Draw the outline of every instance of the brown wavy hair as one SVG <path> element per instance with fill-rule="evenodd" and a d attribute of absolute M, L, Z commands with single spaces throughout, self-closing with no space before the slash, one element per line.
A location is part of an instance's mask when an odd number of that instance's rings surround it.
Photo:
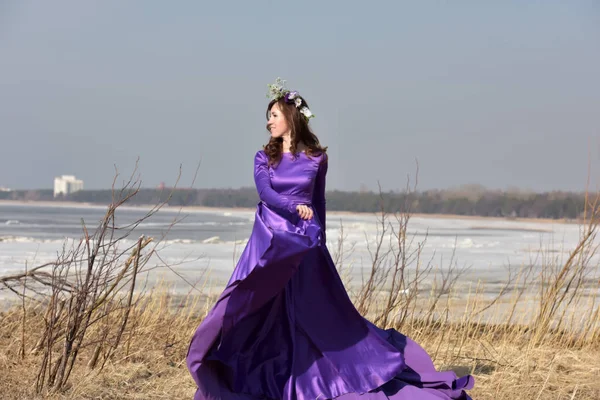
<path fill-rule="evenodd" d="M 291 142 L 290 151 L 294 156 L 298 156 L 297 146 L 301 141 L 307 147 L 305 152 L 309 156 L 318 155 L 326 153 L 327 147 L 321 146 L 318 138 L 312 131 L 307 121 L 304 116 L 295 105 L 294 103 L 287 103 L 284 96 L 277 100 L 272 100 L 269 104 L 266 113 L 267 121 L 269 118 L 269 114 L 273 106 L 277 103 L 290 129 Z M 269 164 L 273 165 L 277 163 L 281 160 L 283 151 L 283 138 L 270 138 L 269 142 L 264 146 L 264 150 L 269 159 Z M 305 106 L 309 107 L 303 97 L 301 107 Z M 267 124 L 267 131 L 269 129 Z"/>

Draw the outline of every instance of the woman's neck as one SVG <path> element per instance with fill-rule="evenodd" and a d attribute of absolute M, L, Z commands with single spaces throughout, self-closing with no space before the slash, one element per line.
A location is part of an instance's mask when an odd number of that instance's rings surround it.
<path fill-rule="evenodd" d="M 290 152 L 291 148 L 291 137 L 290 135 L 286 135 L 282 137 L 283 141 L 283 152 Z"/>

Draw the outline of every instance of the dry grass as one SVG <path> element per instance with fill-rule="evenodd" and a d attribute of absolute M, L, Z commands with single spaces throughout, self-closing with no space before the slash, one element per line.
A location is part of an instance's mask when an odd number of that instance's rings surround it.
<path fill-rule="evenodd" d="M 46 398 L 60 399 L 65 398 L 84 398 L 121 399 L 154 398 L 158 399 L 191 398 L 194 391 L 194 385 L 186 371 L 184 359 L 190 336 L 200 317 L 191 311 L 199 309 L 198 305 L 191 303 L 181 306 L 173 306 L 173 299 L 165 290 L 160 293 L 151 293 L 136 301 L 130 312 L 129 327 L 121 345 L 102 369 L 91 369 L 88 365 L 94 354 L 95 347 L 91 344 L 104 335 L 104 326 L 100 325 L 88 331 L 89 345 L 84 347 L 80 353 L 68 385 L 59 392 L 53 393 L 48 387 L 37 396 L 34 385 L 42 356 L 28 352 L 23 359 L 18 352 L 21 347 L 19 331 L 22 323 L 22 310 L 13 309 L 3 315 L 0 330 L 0 369 L 3 373 L 1 388 L 4 393 L 15 399 Z M 28 349 L 34 348 L 44 330 L 44 311 L 37 306 L 27 310 L 28 332 L 24 345 Z M 113 320 L 106 320 L 107 324 L 119 324 L 120 318 L 115 314 Z M 187 298 L 191 302 L 205 301 L 200 295 Z"/>
<path fill-rule="evenodd" d="M 406 235 L 410 216 L 409 207 L 401 214 L 391 215 L 381 212 L 377 239 L 370 244 L 372 263 L 363 284 L 351 295 L 358 309 L 382 327 L 393 327 L 417 341 L 431 354 L 438 367 L 476 376 L 476 387 L 469 393 L 476 399 L 600 399 L 600 313 L 598 305 L 598 269 L 594 262 L 597 248 L 596 235 L 599 218 L 597 203 L 590 201 L 578 246 L 563 261 L 541 252 L 543 268 L 539 270 L 526 266 L 508 271 L 505 285 L 494 298 L 485 297 L 484 283 L 466 290 L 456 285 L 463 273 L 452 260 L 444 268 L 420 257 L 423 244 Z M 155 249 L 148 248 L 142 239 L 132 248 L 118 250 L 120 239 L 100 240 L 122 231 L 114 227 L 115 207 L 109 209 L 110 224 L 105 223 L 92 235 L 87 234 L 79 247 L 61 255 L 56 264 L 44 269 L 33 269 L 22 275 L 1 278 L 0 283 L 21 296 L 22 301 L 0 315 L 0 390 L 4 399 L 191 399 L 196 388 L 184 365 L 190 337 L 215 300 L 201 285 L 194 285 L 187 295 L 175 295 L 168 287 L 160 286 L 148 291 L 137 289 L 135 279 Z M 345 277 L 342 236 L 333 257 Z"/>
<path fill-rule="evenodd" d="M 124 341 L 102 370 L 88 368 L 88 363 L 93 354 L 93 346 L 85 346 L 80 353 L 68 385 L 58 393 L 47 389 L 36 395 L 35 384 L 41 356 L 27 352 L 23 359 L 20 354 L 21 344 L 20 330 L 23 316 L 21 308 L 14 308 L 1 315 L 0 335 L 0 369 L 2 376 L 0 387 L 4 399 L 189 399 L 194 395 L 194 384 L 186 369 L 184 359 L 190 337 L 212 301 L 198 295 L 174 298 L 166 288 L 141 298 L 130 312 L 130 323 Z M 435 359 L 438 367 L 452 369 L 460 374 L 471 373 L 476 377 L 476 387 L 470 394 L 477 399 L 600 399 L 600 344 L 596 341 L 574 340 L 578 333 L 568 331 L 546 335 L 545 341 L 532 347 L 532 328 L 503 325 L 489 325 L 469 319 L 471 305 L 461 313 L 456 308 L 452 319 L 462 322 L 433 322 L 417 318 L 418 312 L 406 322 L 402 331 L 425 347 Z M 33 349 L 44 329 L 43 310 L 37 306 L 27 310 L 28 331 L 24 344 L 26 349 Z M 90 344 L 103 333 L 101 327 L 89 331 Z M 115 316 L 114 323 L 121 320 Z"/>

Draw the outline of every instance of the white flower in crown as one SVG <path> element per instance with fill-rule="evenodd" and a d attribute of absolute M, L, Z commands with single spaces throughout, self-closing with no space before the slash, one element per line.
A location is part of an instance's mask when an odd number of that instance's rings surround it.
<path fill-rule="evenodd" d="M 313 118 L 314 116 L 308 107 L 304 107 L 300 109 L 300 112 L 308 119 Z"/>
<path fill-rule="evenodd" d="M 302 99 L 299 97 L 298 96 L 295 100 L 295 105 L 297 108 L 301 106 L 302 102 Z"/>

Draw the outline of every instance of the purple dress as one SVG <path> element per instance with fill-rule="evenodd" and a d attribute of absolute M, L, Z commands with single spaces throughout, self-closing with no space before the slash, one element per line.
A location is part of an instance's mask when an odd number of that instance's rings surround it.
<path fill-rule="evenodd" d="M 411 400 L 470 399 L 464 391 L 473 387 L 473 378 L 469 376 L 459 378 L 452 372 L 437 372 L 427 352 L 409 338 L 392 329 L 380 329 L 360 315 L 348 296 L 325 243 L 325 180 L 327 169 L 327 156 L 284 153 L 278 165 L 269 167 L 266 154 L 259 150 L 254 161 L 254 176 L 260 199 L 251 236 L 226 287 L 213 308 L 197 329 L 191 341 L 187 356 L 187 366 L 198 387 L 194 400 L 275 399 Z M 311 205 L 316 214 L 311 220 L 301 220 L 295 209 L 297 204 Z"/>

